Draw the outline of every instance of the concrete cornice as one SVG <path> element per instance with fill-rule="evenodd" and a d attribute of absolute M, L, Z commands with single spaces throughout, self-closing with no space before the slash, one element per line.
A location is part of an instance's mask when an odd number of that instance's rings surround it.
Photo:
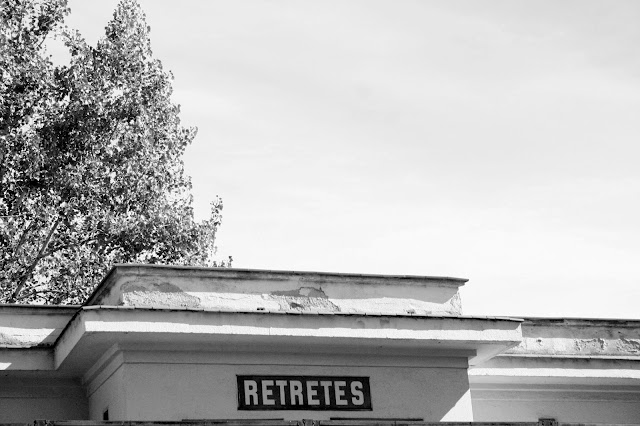
<path fill-rule="evenodd" d="M 353 312 L 345 312 L 315 311 L 311 310 L 307 311 L 291 310 L 266 310 L 262 309 L 252 310 L 222 309 L 197 308 L 179 307 L 153 306 L 119 306 L 96 305 L 92 306 L 84 306 L 79 309 L 83 311 L 97 310 L 148 311 L 181 312 L 195 312 L 249 314 L 284 315 L 307 316 L 341 316 L 364 317 L 394 317 L 407 318 L 438 319 L 481 320 L 479 321 L 502 321 L 520 323 L 524 321 L 519 318 L 492 316 L 456 315 L 434 314 L 400 314 L 380 312 L 369 312 L 365 313 Z"/>
<path fill-rule="evenodd" d="M 448 351 L 448 356 L 470 357 L 472 363 L 485 360 L 517 344 L 521 339 L 520 322 L 509 320 L 490 320 L 467 318 L 433 317 L 387 317 L 356 315 L 285 315 L 278 313 L 250 312 L 246 313 L 181 310 L 166 310 L 113 307 L 84 307 L 69 323 L 56 342 L 55 353 L 55 368 L 87 369 L 110 345 L 133 343 L 161 346 L 166 350 L 180 350 L 186 347 L 207 350 L 218 350 L 225 347 L 239 348 L 260 346 L 265 350 L 280 351 L 333 351 L 340 353 L 372 350 L 402 353 L 438 350 Z"/>
<path fill-rule="evenodd" d="M 526 325 L 531 326 L 553 326 L 560 327 L 565 326 L 570 327 L 574 326 L 597 327 L 609 327 L 640 328 L 640 319 L 625 319 L 603 318 L 584 318 L 570 317 L 566 318 L 556 317 L 521 317 Z"/>

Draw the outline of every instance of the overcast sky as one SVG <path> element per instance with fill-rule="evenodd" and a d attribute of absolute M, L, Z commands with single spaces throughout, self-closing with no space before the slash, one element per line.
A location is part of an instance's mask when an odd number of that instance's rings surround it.
<path fill-rule="evenodd" d="M 247 268 L 450 276 L 470 278 L 462 293 L 465 314 L 527 316 L 640 317 L 640 1 L 513 1 L 340 1 L 140 1 L 150 23 L 153 52 L 174 75 L 175 101 L 181 105 L 183 122 L 200 130 L 184 161 L 192 178 L 197 216 L 206 217 L 209 203 L 217 193 L 224 199 L 224 218 L 219 240 L 220 253 L 234 255 L 234 267 Z M 67 22 L 95 44 L 116 5 L 116 1 L 70 1 L 72 12 Z"/>

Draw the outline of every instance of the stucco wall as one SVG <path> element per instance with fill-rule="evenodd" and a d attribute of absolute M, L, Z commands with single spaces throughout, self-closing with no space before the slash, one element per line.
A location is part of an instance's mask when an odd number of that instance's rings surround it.
<path fill-rule="evenodd" d="M 84 381 L 89 404 L 89 419 L 94 420 L 104 420 L 103 415 L 107 409 L 109 413 L 108 420 L 117 419 L 125 419 L 127 413 L 126 409 L 127 405 L 129 388 L 127 384 L 128 377 L 123 364 L 123 356 L 114 345 L 105 355 L 92 369 L 85 374 Z"/>
<path fill-rule="evenodd" d="M 124 352 L 124 363 L 117 370 L 124 378 L 117 379 L 114 375 L 91 396 L 91 419 L 100 419 L 107 400 L 111 401 L 109 406 L 110 420 L 161 420 L 240 418 L 328 419 L 334 417 L 422 418 L 431 421 L 472 421 L 471 402 L 468 384 L 466 359 L 441 357 L 417 358 L 409 357 L 344 356 L 309 354 L 304 355 L 252 353 L 144 352 Z M 373 411 L 237 411 L 236 375 L 299 375 L 370 376 Z M 119 381 L 127 386 L 126 394 L 114 383 Z M 117 411 L 111 407 L 125 407 L 125 411 Z"/>
<path fill-rule="evenodd" d="M 33 378 L 24 377 L 18 378 L 11 378 L 0 376 L 0 423 L 19 422 L 29 423 L 37 419 L 64 419 L 75 420 L 86 419 L 88 414 L 88 406 L 84 391 L 78 380 Z"/>

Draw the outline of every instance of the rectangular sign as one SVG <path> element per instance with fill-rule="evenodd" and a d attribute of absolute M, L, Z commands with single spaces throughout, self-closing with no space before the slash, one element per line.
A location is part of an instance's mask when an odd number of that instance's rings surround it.
<path fill-rule="evenodd" d="M 337 376 L 237 376 L 238 404 L 238 410 L 334 410 L 339 411 L 372 410 L 369 377 Z"/>

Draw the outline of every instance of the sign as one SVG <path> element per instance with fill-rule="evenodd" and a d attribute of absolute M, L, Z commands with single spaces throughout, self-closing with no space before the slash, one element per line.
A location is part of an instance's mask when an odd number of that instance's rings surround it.
<path fill-rule="evenodd" d="M 372 410 L 369 377 L 335 376 L 237 376 L 238 410 L 334 410 L 339 411 Z"/>

